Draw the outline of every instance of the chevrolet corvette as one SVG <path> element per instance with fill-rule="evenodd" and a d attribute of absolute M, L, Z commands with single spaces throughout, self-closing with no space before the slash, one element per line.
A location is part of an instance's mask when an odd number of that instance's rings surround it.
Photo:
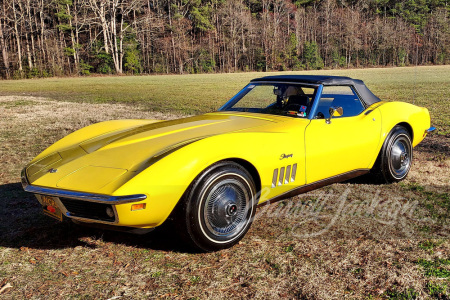
<path fill-rule="evenodd" d="M 176 230 L 193 246 L 204 251 L 214 251 L 230 247 L 242 239 L 250 227 L 258 205 L 283 199 L 371 172 L 388 183 L 401 181 L 406 177 L 412 165 L 413 149 L 435 127 L 431 127 L 428 109 L 407 103 L 382 101 L 370 91 L 362 81 L 346 77 L 326 76 L 281 75 L 254 79 L 224 105 L 215 112 L 176 120 L 116 120 L 97 123 L 74 132 L 50 146 L 30 162 L 22 171 L 21 178 L 24 190 L 36 195 L 44 213 L 59 220 L 67 218 L 79 223 L 101 224 L 120 229 L 148 229 L 158 227 L 169 218 L 176 223 Z"/>

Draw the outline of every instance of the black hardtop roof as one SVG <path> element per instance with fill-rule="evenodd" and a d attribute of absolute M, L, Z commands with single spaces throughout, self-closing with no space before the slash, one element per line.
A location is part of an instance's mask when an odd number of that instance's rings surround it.
<path fill-rule="evenodd" d="M 367 87 L 362 80 L 357 79 L 353 79 L 349 77 L 340 76 L 318 75 L 279 75 L 277 76 L 269 76 L 258 78 L 251 80 L 251 82 L 287 82 L 300 83 L 317 84 L 321 84 L 325 86 L 334 85 L 350 85 L 354 87 L 360 96 L 367 106 L 369 106 L 374 103 L 381 101 L 378 97 L 373 94 Z"/>
<path fill-rule="evenodd" d="M 334 85 L 354 85 L 355 83 L 359 84 L 363 83 L 362 81 L 357 79 L 353 79 L 349 77 L 341 76 L 317 75 L 280 75 L 276 76 L 268 76 L 251 80 L 252 82 L 257 81 L 275 81 L 296 82 L 300 82 L 313 84 Z"/>

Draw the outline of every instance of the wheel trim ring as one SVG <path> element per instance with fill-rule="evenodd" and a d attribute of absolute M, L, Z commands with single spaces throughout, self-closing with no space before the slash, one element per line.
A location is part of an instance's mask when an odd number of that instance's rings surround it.
<path fill-rule="evenodd" d="M 405 177 L 408 173 L 412 163 L 412 149 L 410 140 L 408 136 L 404 134 L 400 134 L 392 142 L 389 149 L 388 154 L 388 162 L 389 170 L 393 177 L 397 179 L 401 179 Z M 398 165 L 400 162 L 400 167 L 396 168 L 394 164 Z"/>
<path fill-rule="evenodd" d="M 251 217 L 253 213 L 254 209 L 254 192 L 250 184 L 247 179 L 240 175 L 235 173 L 232 174 L 228 173 L 215 178 L 210 182 L 208 184 L 203 193 L 201 194 L 200 201 L 198 208 L 198 217 L 200 228 L 206 238 L 215 243 L 222 244 L 231 242 L 239 238 L 248 226 L 251 221 Z M 207 219 L 204 214 L 207 204 L 205 200 L 205 194 L 211 190 L 211 186 L 222 178 L 231 175 L 236 176 L 243 180 L 243 181 L 248 188 L 248 196 L 246 202 L 246 207 L 244 212 L 244 216 L 245 222 L 240 225 L 239 231 L 235 232 L 231 239 L 221 240 L 211 238 L 213 237 L 222 238 L 227 236 L 214 235 L 208 228 L 207 223 Z M 244 185 L 241 183 L 242 187 Z"/>

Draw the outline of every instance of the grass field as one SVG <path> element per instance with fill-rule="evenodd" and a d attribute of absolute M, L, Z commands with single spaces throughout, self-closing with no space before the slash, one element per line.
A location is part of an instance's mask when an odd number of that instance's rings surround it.
<path fill-rule="evenodd" d="M 388 185 L 373 184 L 364 179 L 334 185 L 259 209 L 257 219 L 244 239 L 231 249 L 205 254 L 189 252 L 173 233 L 174 229 L 167 225 L 147 235 L 139 236 L 81 227 L 69 222 L 58 223 L 41 214 L 37 201 L 21 189 L 19 174 L 22 167 L 47 146 L 71 132 L 86 125 L 105 120 L 123 118 L 148 118 L 167 119 L 214 110 L 253 78 L 268 75 L 260 73 L 178 76 L 113 77 L 72 78 L 13 81 L 0 81 L 0 263 L 0 299 L 145 299 L 149 298 L 180 299 L 230 298 L 287 299 L 450 299 L 450 225 L 448 220 L 450 207 L 450 66 L 431 67 L 303 72 L 296 73 L 344 75 L 362 79 L 381 99 L 414 102 L 429 109 L 438 133 L 428 137 L 415 149 L 413 166 L 407 179 L 401 183 Z"/>
<path fill-rule="evenodd" d="M 151 111 L 164 112 L 174 112 L 182 114 L 197 114 L 216 110 L 253 78 L 282 73 L 235 73 L 231 74 L 209 74 L 182 76 L 178 75 L 129 77 L 94 77 L 38 79 L 34 80 L 2 81 L 0 85 L 0 95 L 22 95 L 43 97 L 61 101 L 70 101 L 92 103 L 117 103 L 138 104 Z M 444 108 L 448 108 L 450 75 L 450 66 L 437 66 L 432 67 L 372 69 L 338 70 L 298 72 L 284 72 L 284 74 L 323 74 L 347 76 L 364 80 L 374 93 L 384 100 L 413 102 L 419 105 L 425 105 L 430 109 L 432 116 L 445 133 L 449 133 L 448 123 L 450 119 L 450 112 Z"/>

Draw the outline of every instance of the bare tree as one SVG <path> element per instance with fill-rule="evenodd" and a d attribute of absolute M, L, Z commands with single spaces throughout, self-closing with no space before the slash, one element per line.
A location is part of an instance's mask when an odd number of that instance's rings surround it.
<path fill-rule="evenodd" d="M 16 5 L 16 1 L 18 0 L 12 0 L 12 7 L 14 19 L 13 18 L 15 34 L 17 44 L 17 48 L 18 66 L 19 66 L 18 69 L 20 72 L 23 70 L 22 61 L 21 39 L 21 35 L 18 28 L 19 20 Z"/>
<path fill-rule="evenodd" d="M 313 1 L 273 0 L 41 0 L 2 0 L 0 4 L 0 43 L 2 74 L 5 78 L 25 76 L 45 76 L 71 74 L 88 74 L 89 70 L 100 73 L 153 72 L 161 73 L 230 72 L 245 70 L 271 70 L 330 67 L 341 67 L 385 65 L 405 65 L 419 63 L 445 64 L 450 62 L 450 49 L 449 12 L 444 1 L 426 2 L 402 2 L 400 6 L 393 1 L 351 1 L 331 0 Z M 320 63 L 310 64 L 306 62 L 306 54 L 312 51 Z"/>
<path fill-rule="evenodd" d="M 10 71 L 9 54 L 6 42 L 5 41 L 3 30 L 4 17 L 1 17 L 0 18 L 0 46 L 2 53 L 3 62 L 5 70 L 5 75 L 6 79 L 10 79 Z M 5 16 L 6 10 L 5 12 L 5 7 L 3 4 L 3 7 L 2 16 Z"/>

